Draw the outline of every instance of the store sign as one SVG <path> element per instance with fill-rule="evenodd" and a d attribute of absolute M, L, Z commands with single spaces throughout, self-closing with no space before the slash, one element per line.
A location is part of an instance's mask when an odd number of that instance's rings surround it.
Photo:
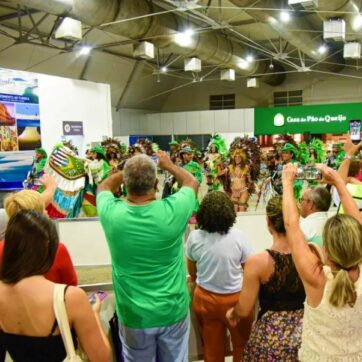
<path fill-rule="evenodd" d="M 255 108 L 255 135 L 261 135 L 290 133 L 292 134 L 310 132 L 311 133 L 346 133 L 349 129 L 349 121 L 355 119 L 361 119 L 362 115 L 362 103 L 350 103 L 346 104 L 335 104 L 321 105 L 299 106 L 264 108 Z"/>
<path fill-rule="evenodd" d="M 66 136 L 83 136 L 83 122 L 81 121 L 63 121 L 63 135 Z"/>

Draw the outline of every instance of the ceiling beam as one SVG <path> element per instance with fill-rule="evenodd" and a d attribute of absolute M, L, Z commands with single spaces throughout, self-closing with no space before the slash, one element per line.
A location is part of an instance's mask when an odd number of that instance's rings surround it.
<path fill-rule="evenodd" d="M 1 22 L 14 19 L 18 17 L 19 16 L 26 16 L 29 14 L 27 13 L 33 14 L 40 13 L 40 11 L 38 10 L 32 9 L 27 10 L 29 11 L 21 10 L 18 12 L 16 12 L 8 14 L 1 16 L 0 17 L 0 22 Z"/>

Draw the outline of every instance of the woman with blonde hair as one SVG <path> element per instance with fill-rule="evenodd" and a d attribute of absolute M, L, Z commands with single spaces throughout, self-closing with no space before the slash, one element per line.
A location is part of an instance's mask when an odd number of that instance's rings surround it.
<path fill-rule="evenodd" d="M 260 307 L 256 323 L 254 324 L 243 354 L 243 361 L 257 362 L 264 361 L 296 361 L 301 341 L 303 308 L 305 297 L 304 289 L 295 267 L 287 240 L 282 211 L 282 199 L 279 195 L 270 199 L 266 207 L 267 221 L 268 228 L 273 238 L 273 244 L 269 249 L 251 257 L 247 260 L 244 270 L 244 281 L 238 302 L 226 315 L 231 325 L 235 325 L 239 319 L 243 320 L 252 313 L 258 300 Z"/>
<path fill-rule="evenodd" d="M 23 210 L 33 210 L 46 215 L 45 207 L 47 198 L 51 197 L 52 192 L 48 186 L 44 192 L 45 195 L 33 190 L 22 190 L 18 192 L 10 194 L 7 196 L 4 202 L 5 211 L 8 217 L 11 218 L 19 212 Z M 78 283 L 78 278 L 70 256 L 69 252 L 64 244 L 59 243 L 53 265 L 50 268 L 45 275 L 45 278 L 56 283 L 62 283 L 76 286 Z M 0 264 L 3 254 L 4 242 L 0 242 Z"/>
<path fill-rule="evenodd" d="M 307 361 L 362 361 L 362 280 L 361 276 L 362 244 L 362 218 L 342 179 L 337 172 L 324 165 L 318 166 L 324 177 L 324 181 L 334 185 L 340 197 L 346 215 L 337 215 L 329 219 L 325 225 L 323 233 L 324 246 L 322 250 L 317 247 L 310 248 L 299 226 L 299 216 L 297 206 L 293 196 L 293 185 L 297 168 L 293 165 L 286 165 L 283 171 L 282 178 L 284 194 L 283 199 L 284 220 L 288 239 L 296 266 L 305 288 L 307 298 L 305 304 L 303 324 L 302 343 L 299 353 L 299 358 L 302 362 Z"/>

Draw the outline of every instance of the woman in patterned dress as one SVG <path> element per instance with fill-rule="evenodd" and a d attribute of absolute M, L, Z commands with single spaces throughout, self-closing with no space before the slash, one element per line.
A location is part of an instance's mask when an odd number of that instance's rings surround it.
<path fill-rule="evenodd" d="M 246 263 L 244 271 L 244 280 L 238 303 L 226 313 L 231 326 L 250 314 L 259 298 L 259 310 L 257 320 L 254 325 L 244 351 L 243 361 L 267 362 L 278 361 L 298 361 L 298 352 L 301 342 L 303 307 L 305 296 L 304 288 L 295 268 L 286 236 L 282 211 L 282 198 L 279 196 L 271 198 L 266 207 L 268 229 L 273 237 L 273 243 L 270 249 L 249 258 Z"/>

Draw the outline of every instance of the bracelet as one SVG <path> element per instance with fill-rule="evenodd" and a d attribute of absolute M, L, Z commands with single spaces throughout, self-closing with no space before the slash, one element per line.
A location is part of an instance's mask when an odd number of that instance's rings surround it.
<path fill-rule="evenodd" d="M 343 158 L 343 160 L 351 160 L 352 158 L 352 156 L 350 155 L 345 155 Z"/>

